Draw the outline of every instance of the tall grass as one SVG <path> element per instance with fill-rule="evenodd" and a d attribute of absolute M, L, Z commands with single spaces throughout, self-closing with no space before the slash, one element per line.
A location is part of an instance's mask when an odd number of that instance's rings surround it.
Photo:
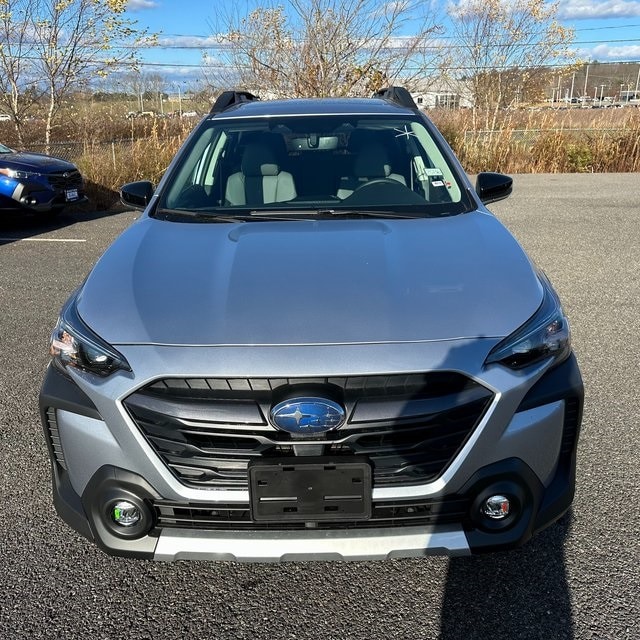
<path fill-rule="evenodd" d="M 467 110 L 433 110 L 428 113 L 455 151 L 468 173 L 490 170 L 511 173 L 621 172 L 640 172 L 640 108 L 627 107 L 623 109 L 514 110 L 501 112 L 497 129 L 491 132 L 474 130 L 472 114 Z M 100 209 L 112 207 L 118 200 L 118 190 L 123 183 L 144 179 L 157 183 L 177 150 L 197 121 L 182 119 L 127 119 L 110 111 L 99 112 L 88 109 L 75 114 L 71 125 L 67 123 L 61 140 L 81 141 L 80 150 L 73 158 L 86 178 L 91 207 Z M 0 134 L 11 145 L 9 123 L 0 123 Z M 31 123 L 29 133 L 37 140 L 37 123 Z M 484 117 L 476 117 L 476 122 L 484 122 Z"/>
<path fill-rule="evenodd" d="M 610 172 L 640 172 L 640 109 L 626 108 L 624 109 L 551 111 L 505 112 L 496 131 L 474 131 L 470 112 L 464 111 L 436 111 L 429 114 L 459 157 L 466 171 L 473 173 L 485 170 L 519 173 Z"/>
<path fill-rule="evenodd" d="M 95 139 L 84 143 L 82 153 L 74 160 L 84 177 L 91 206 L 100 210 L 109 208 L 118 203 L 118 190 L 125 183 L 140 180 L 148 180 L 157 184 L 192 127 L 188 122 L 153 121 L 137 133 L 138 137 L 105 143 Z"/>

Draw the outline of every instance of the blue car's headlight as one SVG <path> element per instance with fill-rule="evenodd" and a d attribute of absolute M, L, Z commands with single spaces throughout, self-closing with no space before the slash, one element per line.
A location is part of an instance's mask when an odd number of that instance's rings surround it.
<path fill-rule="evenodd" d="M 36 172 L 26 171 L 7 168 L 0 168 L 0 173 L 8 177 L 19 180 L 22 179 L 36 178 L 41 176 L 43 174 Z"/>
<path fill-rule="evenodd" d="M 86 371 L 101 376 L 107 376 L 117 370 L 131 370 L 124 356 L 90 330 L 79 317 L 76 307 L 76 299 L 74 295 L 63 309 L 50 339 L 50 353 L 56 365 L 63 368 L 72 367 Z"/>
<path fill-rule="evenodd" d="M 494 347 L 487 357 L 485 364 L 498 363 L 513 369 L 520 369 L 543 361 L 549 358 L 553 358 L 558 362 L 564 360 L 571 352 L 570 332 L 569 323 L 562 310 L 558 297 L 544 274 L 538 273 L 544 292 L 543 302 L 535 314 L 521 327 Z"/>

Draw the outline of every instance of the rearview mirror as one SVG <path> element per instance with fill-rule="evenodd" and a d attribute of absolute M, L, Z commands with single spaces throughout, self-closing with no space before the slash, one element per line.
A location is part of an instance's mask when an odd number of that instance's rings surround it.
<path fill-rule="evenodd" d="M 137 210 L 144 210 L 149 203 L 155 191 L 154 185 L 148 181 L 138 181 L 136 182 L 128 183 L 122 186 L 120 192 L 120 201 L 126 206 L 130 206 Z"/>

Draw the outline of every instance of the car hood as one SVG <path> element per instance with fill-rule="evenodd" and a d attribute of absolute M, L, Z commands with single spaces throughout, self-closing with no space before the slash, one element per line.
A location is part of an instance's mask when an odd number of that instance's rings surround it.
<path fill-rule="evenodd" d="M 13 153 L 0 154 L 0 166 L 13 169 L 19 169 L 42 172 L 46 173 L 60 171 L 69 171 L 77 169 L 74 164 L 61 159 L 43 154 L 28 152 L 17 152 Z"/>
<path fill-rule="evenodd" d="M 490 214 L 476 212 L 447 218 L 407 220 L 338 220 L 231 223 L 177 223 L 144 218 L 132 226 L 109 248 L 92 271 L 78 297 L 78 313 L 91 328 L 111 344 L 214 345 L 269 345 L 336 344 L 420 341 L 506 336 L 526 321 L 542 302 L 542 289 L 530 261 L 508 231 Z"/>

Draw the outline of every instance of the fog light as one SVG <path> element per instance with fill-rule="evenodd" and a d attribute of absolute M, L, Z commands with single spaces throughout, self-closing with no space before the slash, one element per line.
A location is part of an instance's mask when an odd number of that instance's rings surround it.
<path fill-rule="evenodd" d="M 481 509 L 483 515 L 493 520 L 504 520 L 510 513 L 511 507 L 509 499 L 503 495 L 494 495 L 487 498 Z"/>
<path fill-rule="evenodd" d="M 131 527 L 137 524 L 140 520 L 142 516 L 139 508 L 134 504 L 125 500 L 115 503 L 111 510 L 111 516 L 114 522 L 119 525 L 125 527 Z"/>

